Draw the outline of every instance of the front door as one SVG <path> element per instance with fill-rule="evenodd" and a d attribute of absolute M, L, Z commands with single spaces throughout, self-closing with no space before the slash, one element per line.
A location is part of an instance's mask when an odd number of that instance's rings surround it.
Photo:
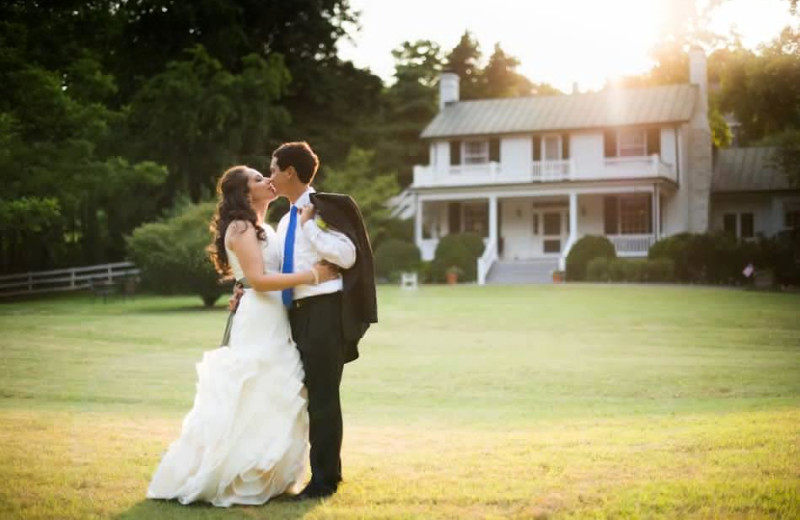
<path fill-rule="evenodd" d="M 563 209 L 542 209 L 533 211 L 533 229 L 534 239 L 533 246 L 536 256 L 555 256 L 559 255 L 563 247 L 567 233 L 568 217 L 567 210 Z"/>

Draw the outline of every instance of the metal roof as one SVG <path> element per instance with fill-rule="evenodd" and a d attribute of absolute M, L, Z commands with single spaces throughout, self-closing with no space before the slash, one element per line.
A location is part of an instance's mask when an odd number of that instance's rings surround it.
<path fill-rule="evenodd" d="M 713 173 L 711 189 L 714 193 L 729 192 L 788 190 L 793 189 L 786 175 L 771 164 L 770 155 L 776 148 L 764 147 L 749 147 L 747 148 L 734 148 L 722 149 L 717 152 L 717 158 Z"/>
<path fill-rule="evenodd" d="M 699 90 L 696 85 L 681 84 L 633 89 L 616 89 L 595 93 L 537 97 L 492 99 L 457 102 L 446 106 L 422 132 L 421 138 L 435 138 L 480 135 L 526 133 L 553 130 L 568 130 L 687 121 L 691 118 Z"/>

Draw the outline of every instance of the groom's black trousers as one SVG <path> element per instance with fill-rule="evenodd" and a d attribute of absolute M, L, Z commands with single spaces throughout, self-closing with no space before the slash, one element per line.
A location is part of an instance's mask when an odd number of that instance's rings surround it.
<path fill-rule="evenodd" d="M 309 297 L 293 302 L 289 314 L 293 338 L 299 350 L 305 373 L 305 383 L 308 395 L 310 456 L 312 475 L 311 484 L 322 488 L 335 490 L 342 478 L 340 456 L 342 440 L 342 417 L 339 390 L 343 368 L 344 343 L 342 325 L 342 293 L 336 293 Z"/>

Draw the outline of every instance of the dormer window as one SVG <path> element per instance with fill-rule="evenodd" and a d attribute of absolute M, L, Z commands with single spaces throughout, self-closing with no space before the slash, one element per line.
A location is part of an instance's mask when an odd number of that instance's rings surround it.
<path fill-rule="evenodd" d="M 463 146 L 463 164 L 467 165 L 480 164 L 485 164 L 489 162 L 489 143 L 485 140 L 478 141 L 464 141 Z"/>

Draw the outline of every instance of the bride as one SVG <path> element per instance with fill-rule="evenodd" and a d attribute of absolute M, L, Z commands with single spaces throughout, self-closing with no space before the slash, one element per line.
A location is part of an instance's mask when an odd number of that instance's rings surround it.
<path fill-rule="evenodd" d="M 295 491 L 302 483 L 308 446 L 308 421 L 302 363 L 292 338 L 286 310 L 282 303 L 280 290 L 302 284 L 317 283 L 338 277 L 336 269 L 326 264 L 317 264 L 309 271 L 280 275 L 280 249 L 276 232 L 263 221 L 269 203 L 276 197 L 270 181 L 255 169 L 237 165 L 225 172 L 218 184 L 219 203 L 211 227 L 216 236 L 210 250 L 217 269 L 222 275 L 233 275 L 245 284 L 245 292 L 234 315 L 227 344 L 205 353 L 197 368 L 198 379 L 193 407 L 184 420 L 180 437 L 172 443 L 163 457 L 149 485 L 146 497 L 157 499 L 177 499 L 184 504 L 204 500 L 222 508 L 238 504 L 260 505 L 279 494 Z"/>

